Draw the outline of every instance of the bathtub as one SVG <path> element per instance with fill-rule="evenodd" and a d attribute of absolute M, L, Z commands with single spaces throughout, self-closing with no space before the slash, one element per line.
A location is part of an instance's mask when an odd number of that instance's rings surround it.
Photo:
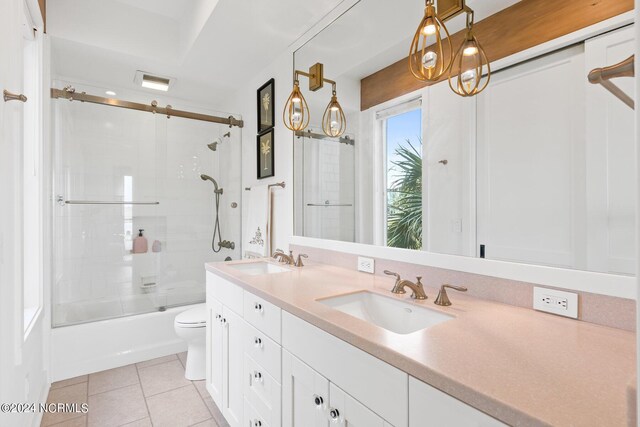
<path fill-rule="evenodd" d="M 175 353 L 186 351 L 187 347 L 186 343 L 177 337 L 174 331 L 173 323 L 176 315 L 195 306 L 189 305 L 167 309 L 163 311 L 158 311 L 56 328 L 52 328 L 51 339 L 52 365 L 51 370 L 52 382 L 90 373 L 105 370 Z"/>

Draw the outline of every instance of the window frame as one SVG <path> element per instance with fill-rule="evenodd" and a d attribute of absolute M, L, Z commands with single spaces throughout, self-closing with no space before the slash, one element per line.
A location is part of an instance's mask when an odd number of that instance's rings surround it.
<path fill-rule="evenodd" d="M 387 119 L 415 110 L 420 110 L 421 116 L 422 158 L 424 163 L 425 156 L 424 143 L 425 124 L 424 115 L 424 103 L 422 94 L 408 99 L 400 99 L 390 106 L 386 106 L 375 111 L 374 118 L 374 181 L 374 204 L 375 208 L 374 213 L 374 244 L 387 247 L 387 229 L 388 195 L 387 180 L 388 176 L 387 157 Z M 423 198 L 423 237 L 423 247 L 425 242 L 424 237 L 427 210 L 425 210 L 424 199 L 427 191 L 424 185 L 422 190 Z M 423 179 L 425 172 L 423 168 Z"/>

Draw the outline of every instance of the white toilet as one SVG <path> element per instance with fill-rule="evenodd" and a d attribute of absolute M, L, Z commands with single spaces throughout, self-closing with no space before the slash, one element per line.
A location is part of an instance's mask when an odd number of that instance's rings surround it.
<path fill-rule="evenodd" d="M 189 380 L 200 380 L 205 379 L 206 375 L 206 351 L 205 347 L 206 339 L 206 324 L 207 312 L 205 304 L 201 304 L 177 315 L 174 322 L 174 328 L 177 335 L 188 343 L 187 358 L 185 373 L 185 377 Z"/>

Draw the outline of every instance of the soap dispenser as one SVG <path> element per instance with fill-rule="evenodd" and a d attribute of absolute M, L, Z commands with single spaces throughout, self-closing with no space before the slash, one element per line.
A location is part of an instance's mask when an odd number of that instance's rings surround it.
<path fill-rule="evenodd" d="M 146 238 L 143 234 L 144 229 L 139 229 L 139 233 L 137 237 L 134 239 L 133 244 L 133 248 L 132 252 L 135 253 L 146 253 L 148 250 L 148 242 Z"/>

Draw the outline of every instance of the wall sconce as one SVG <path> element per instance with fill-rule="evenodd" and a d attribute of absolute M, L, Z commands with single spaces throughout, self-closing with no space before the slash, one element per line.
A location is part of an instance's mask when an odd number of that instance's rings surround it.
<path fill-rule="evenodd" d="M 286 127 L 293 131 L 302 131 L 308 126 L 310 117 L 308 105 L 299 88 L 299 76 L 303 76 L 309 78 L 309 90 L 316 91 L 323 88 L 325 82 L 332 84 L 332 96 L 323 116 L 322 127 L 325 134 L 331 137 L 339 137 L 346 131 L 346 120 L 345 115 L 337 99 L 336 82 L 330 79 L 324 78 L 323 69 L 323 64 L 317 63 L 310 67 L 308 73 L 303 71 L 295 70 L 294 77 L 294 87 L 285 105 L 283 112 L 283 120 Z"/>
<path fill-rule="evenodd" d="M 434 5 L 434 0 L 426 0 L 425 12 L 423 18 L 418 26 L 412 41 L 409 56 L 409 66 L 413 76 L 419 80 L 435 82 L 444 74 L 448 71 L 451 65 L 451 57 L 452 47 L 449 33 L 444 23 L 436 13 L 436 9 Z M 448 50 L 443 49 L 443 38 L 447 44 Z M 449 58 L 444 58 L 446 54 Z"/>
<path fill-rule="evenodd" d="M 414 36 L 409 53 L 409 67 L 413 76 L 422 81 L 436 82 L 447 73 L 450 87 L 456 94 L 466 97 L 476 95 L 486 88 L 490 79 L 490 67 L 488 59 L 484 50 L 473 33 L 474 11 L 466 5 L 464 0 L 426 0 L 425 13 Z M 443 23 L 463 12 L 467 14 L 466 29 L 466 35 L 459 49 L 453 54 L 450 34 Z M 446 45 L 441 38 L 446 33 Z M 484 66 L 488 72 L 483 76 Z M 437 1 L 437 11 L 433 2 Z"/>
<path fill-rule="evenodd" d="M 467 22 L 466 26 L 467 30 L 464 40 L 456 52 L 453 61 L 457 71 L 454 76 L 453 69 L 449 76 L 449 84 L 451 89 L 457 94 L 464 97 L 473 96 L 483 91 L 489 83 L 491 74 L 490 65 L 484 50 L 473 33 L 473 18 L 474 12 L 471 10 L 467 12 Z M 483 68 L 486 67 L 487 71 L 486 75 L 483 75 Z"/>

